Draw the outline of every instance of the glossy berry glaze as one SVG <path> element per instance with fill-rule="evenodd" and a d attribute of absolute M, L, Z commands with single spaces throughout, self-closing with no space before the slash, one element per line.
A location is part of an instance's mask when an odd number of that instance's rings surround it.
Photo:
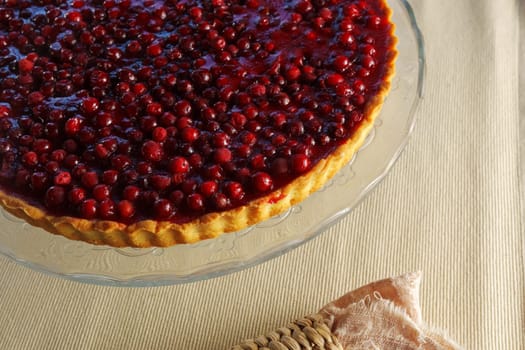
<path fill-rule="evenodd" d="M 3 190 L 53 214 L 92 219 L 107 219 L 127 223 L 145 219 L 153 219 L 184 223 L 204 214 L 235 208 L 287 184 L 311 168 L 349 138 L 360 124 L 368 102 L 377 94 L 387 70 L 385 66 L 391 55 L 392 27 L 382 0 L 210 0 L 167 1 L 153 0 L 3 0 L 0 7 L 0 183 Z"/>

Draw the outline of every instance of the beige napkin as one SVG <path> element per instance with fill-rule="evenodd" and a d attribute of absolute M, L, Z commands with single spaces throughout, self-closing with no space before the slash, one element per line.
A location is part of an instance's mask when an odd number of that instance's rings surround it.
<path fill-rule="evenodd" d="M 323 307 L 318 314 L 306 317 L 262 336 L 247 340 L 231 348 L 231 350 L 258 349 L 282 350 L 319 349 L 336 349 L 369 350 L 375 349 L 432 350 L 455 350 L 461 348 L 443 333 L 426 325 L 422 320 L 419 302 L 419 286 L 422 273 L 416 272 L 371 283 L 349 293 Z"/>

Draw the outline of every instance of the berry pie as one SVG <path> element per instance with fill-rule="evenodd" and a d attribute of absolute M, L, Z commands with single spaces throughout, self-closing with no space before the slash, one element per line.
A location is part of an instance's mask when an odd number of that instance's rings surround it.
<path fill-rule="evenodd" d="M 195 242 L 244 228 L 283 212 L 319 189 L 348 162 L 368 134 L 390 88 L 396 54 L 394 30 L 387 0 L 2 0 L 0 6 L 0 202 L 6 210 L 47 231 L 94 244 L 143 247 Z"/>

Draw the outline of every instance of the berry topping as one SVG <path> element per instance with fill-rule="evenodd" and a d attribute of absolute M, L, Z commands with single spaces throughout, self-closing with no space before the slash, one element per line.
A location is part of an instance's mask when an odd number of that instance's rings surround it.
<path fill-rule="evenodd" d="M 391 57 L 391 28 L 383 0 L 295 1 L 240 0 L 188 1 L 75 0 L 71 1 L 0 1 L 0 141 L 1 187 L 50 212 L 89 219 L 113 220 L 128 223 L 151 218 L 182 223 L 203 214 L 235 208 L 285 186 L 309 171 L 351 137 L 366 115 L 367 105 L 381 89 Z"/>

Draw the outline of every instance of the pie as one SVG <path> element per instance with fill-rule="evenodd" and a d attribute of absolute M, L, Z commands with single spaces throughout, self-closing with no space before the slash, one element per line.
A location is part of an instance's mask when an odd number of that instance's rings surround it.
<path fill-rule="evenodd" d="M 47 231 L 94 244 L 143 247 L 195 242 L 245 228 L 278 214 L 308 197 L 348 162 L 368 134 L 390 88 L 396 54 L 391 12 L 385 0 L 36 0 L 4 0 L 0 6 L 0 202 L 6 210 Z"/>

